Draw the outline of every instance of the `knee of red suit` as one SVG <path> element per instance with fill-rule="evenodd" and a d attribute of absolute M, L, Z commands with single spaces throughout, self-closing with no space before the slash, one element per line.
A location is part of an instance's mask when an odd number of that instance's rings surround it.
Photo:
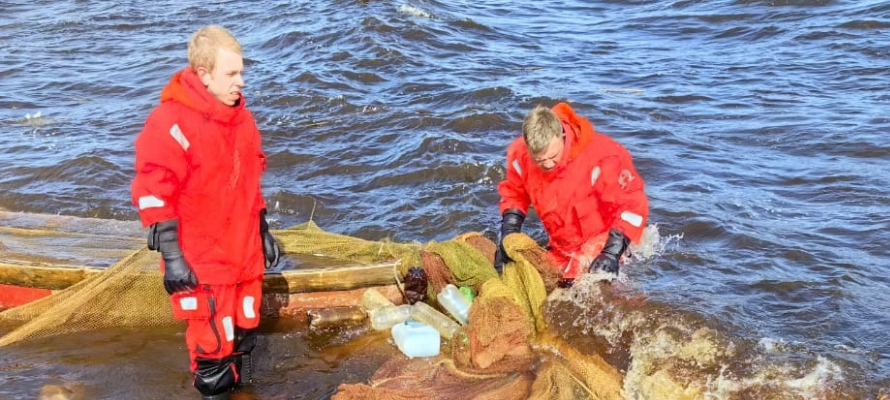
<path fill-rule="evenodd" d="M 188 321 L 185 337 L 191 360 L 191 368 L 194 372 L 198 368 L 196 358 L 221 359 L 236 352 L 246 352 L 252 350 L 256 339 L 255 330 L 259 323 L 259 307 L 261 295 L 261 280 L 245 285 L 203 286 L 192 292 L 172 294 L 171 300 L 175 318 Z"/>

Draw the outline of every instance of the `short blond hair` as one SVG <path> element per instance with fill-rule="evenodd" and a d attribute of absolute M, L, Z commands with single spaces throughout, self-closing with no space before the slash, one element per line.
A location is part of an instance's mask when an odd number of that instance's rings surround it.
<path fill-rule="evenodd" d="M 241 45 L 231 32 L 221 26 L 213 25 L 208 25 L 198 30 L 192 35 L 188 45 L 188 59 L 191 66 L 195 69 L 202 67 L 206 68 L 210 71 L 214 70 L 217 55 L 219 49 L 226 49 L 241 55 L 242 51 Z"/>
<path fill-rule="evenodd" d="M 562 125 L 555 113 L 545 106 L 539 105 L 527 113 L 522 126 L 522 132 L 524 140 L 528 149 L 531 154 L 539 153 L 545 150 L 548 146 L 553 138 L 562 136 L 563 132 Z"/>

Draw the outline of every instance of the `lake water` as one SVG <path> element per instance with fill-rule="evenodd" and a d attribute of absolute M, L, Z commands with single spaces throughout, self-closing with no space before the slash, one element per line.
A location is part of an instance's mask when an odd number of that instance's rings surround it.
<path fill-rule="evenodd" d="M 650 228 L 641 258 L 624 269 L 621 282 L 682 319 L 706 321 L 719 335 L 751 346 L 704 380 L 716 381 L 709 398 L 740 398 L 739 386 L 761 384 L 805 398 L 873 399 L 890 384 L 890 193 L 890 1 L 826 0 L 424 1 L 373 1 L 131 2 L 69 1 L 37 2 L 0 0 L 0 208 L 15 211 L 133 220 L 138 218 L 129 196 L 134 139 L 170 76 L 184 65 L 187 38 L 199 27 L 213 22 L 230 28 L 244 45 L 247 70 L 245 95 L 262 133 L 270 165 L 262 186 L 276 228 L 313 220 L 329 231 L 376 240 L 443 241 L 463 232 L 494 230 L 499 220 L 496 186 L 505 174 L 505 148 L 520 132 L 521 119 L 532 106 L 565 101 L 632 152 L 651 199 Z M 169 350 L 152 368 L 170 368 L 154 381 L 142 382 L 134 361 L 104 347 L 127 338 L 111 332 L 93 341 L 79 338 L 69 347 L 44 342 L 42 349 L 0 349 L 4 375 L 0 396 L 35 399 L 41 385 L 77 382 L 112 382 L 107 390 L 91 389 L 96 398 L 191 398 L 179 338 L 169 331 L 140 335 L 139 345 Z M 259 399 L 325 398 L 340 381 L 360 381 L 368 376 L 334 372 L 337 361 L 316 369 L 317 352 L 292 350 L 305 361 L 286 363 L 316 385 L 288 398 L 281 384 L 257 388 Z M 556 317 L 584 332 L 594 332 L 594 320 L 567 313 Z M 541 239 L 540 223 L 533 216 L 524 231 Z M 167 385 L 182 388 L 174 393 L 151 390 Z M 92 352 L 106 355 L 88 362 Z M 116 379 L 92 379 L 107 373 Z"/>

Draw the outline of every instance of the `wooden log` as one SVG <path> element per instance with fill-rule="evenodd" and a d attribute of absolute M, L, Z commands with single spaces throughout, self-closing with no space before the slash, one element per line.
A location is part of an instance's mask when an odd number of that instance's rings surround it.
<path fill-rule="evenodd" d="M 398 265 L 397 261 L 375 264 L 338 267 L 288 270 L 279 272 L 267 272 L 264 277 L 264 290 L 271 292 L 284 293 L 293 293 L 346 290 L 375 286 L 395 284 L 395 276 L 394 271 Z"/>
<path fill-rule="evenodd" d="M 383 263 L 340 267 L 303 269 L 268 272 L 264 275 L 263 291 L 277 293 L 294 293 L 347 290 L 393 284 L 395 280 L 394 270 L 397 266 L 398 262 Z M 105 269 L 85 267 L 53 267 L 16 265 L 0 263 L 0 284 L 43 289 L 62 290 L 94 274 L 103 273 Z"/>
<path fill-rule="evenodd" d="M 102 269 L 83 267 L 53 267 L 13 265 L 4 263 L 0 263 L 0 284 L 39 289 L 61 290 L 70 286 L 94 274 L 101 273 Z"/>
<path fill-rule="evenodd" d="M 145 229 L 136 221 L 122 221 L 41 214 L 19 213 L 0 210 L 0 284 L 57 290 L 66 288 L 107 267 L 145 246 Z M 296 263 L 297 269 L 266 273 L 264 280 L 264 291 L 281 293 L 294 293 L 320 291 L 347 290 L 365 287 L 391 284 L 395 282 L 394 271 L 398 265 L 394 262 L 366 265 L 349 265 L 347 261 L 295 254 L 287 254 L 286 259 Z"/>

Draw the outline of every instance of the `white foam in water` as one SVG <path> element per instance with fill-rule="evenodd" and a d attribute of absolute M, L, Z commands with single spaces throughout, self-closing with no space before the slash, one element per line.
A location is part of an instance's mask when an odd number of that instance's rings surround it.
<path fill-rule="evenodd" d="M 630 262 L 633 263 L 644 261 L 665 253 L 669 245 L 678 243 L 683 237 L 683 233 L 662 237 L 659 231 L 657 224 L 647 225 L 643 232 L 639 244 L 632 243 L 629 248 L 631 257 Z"/>
<path fill-rule="evenodd" d="M 826 358 L 818 357 L 816 365 L 805 375 L 796 379 L 789 378 L 795 373 L 791 371 L 782 371 L 782 368 L 774 366 L 765 368 L 755 377 L 744 379 L 733 379 L 726 376 L 725 369 L 714 379 L 708 382 L 709 389 L 704 398 L 718 400 L 730 399 L 737 393 L 750 388 L 769 387 L 771 393 L 792 395 L 796 398 L 802 398 L 814 400 L 824 399 L 824 389 L 833 383 L 843 379 L 840 367 Z"/>
<path fill-rule="evenodd" d="M 40 111 L 33 114 L 26 112 L 25 118 L 23 122 L 25 126 L 26 125 L 34 127 L 38 127 L 46 125 L 50 122 L 49 118 L 45 118 Z"/>
<path fill-rule="evenodd" d="M 406 4 L 399 7 L 399 12 L 410 15 L 418 17 L 427 18 L 433 18 L 433 15 L 430 13 L 421 9 Z"/>
<path fill-rule="evenodd" d="M 781 339 L 766 338 L 762 338 L 758 343 L 759 346 L 764 349 L 765 352 L 770 353 L 776 353 L 780 351 L 785 345 L 785 341 Z"/>
<path fill-rule="evenodd" d="M 618 282 L 614 274 L 599 272 L 581 275 L 571 288 L 554 290 L 548 297 L 547 303 L 566 302 L 584 312 L 569 315 L 559 314 L 563 317 L 568 317 L 572 320 L 554 320 L 550 322 L 561 325 L 570 324 L 573 329 L 585 335 L 595 335 L 616 346 L 620 340 L 623 331 L 629 328 L 625 325 L 637 323 L 626 319 L 627 315 L 615 314 L 616 310 L 594 304 L 602 303 L 603 295 L 601 289 L 601 281 L 607 281 Z"/>
<path fill-rule="evenodd" d="M 816 398 L 819 389 L 824 387 L 828 383 L 841 378 L 841 371 L 838 365 L 819 355 L 817 363 L 810 372 L 801 378 L 783 381 L 784 386 L 795 391 L 799 394 L 806 398 Z"/>

